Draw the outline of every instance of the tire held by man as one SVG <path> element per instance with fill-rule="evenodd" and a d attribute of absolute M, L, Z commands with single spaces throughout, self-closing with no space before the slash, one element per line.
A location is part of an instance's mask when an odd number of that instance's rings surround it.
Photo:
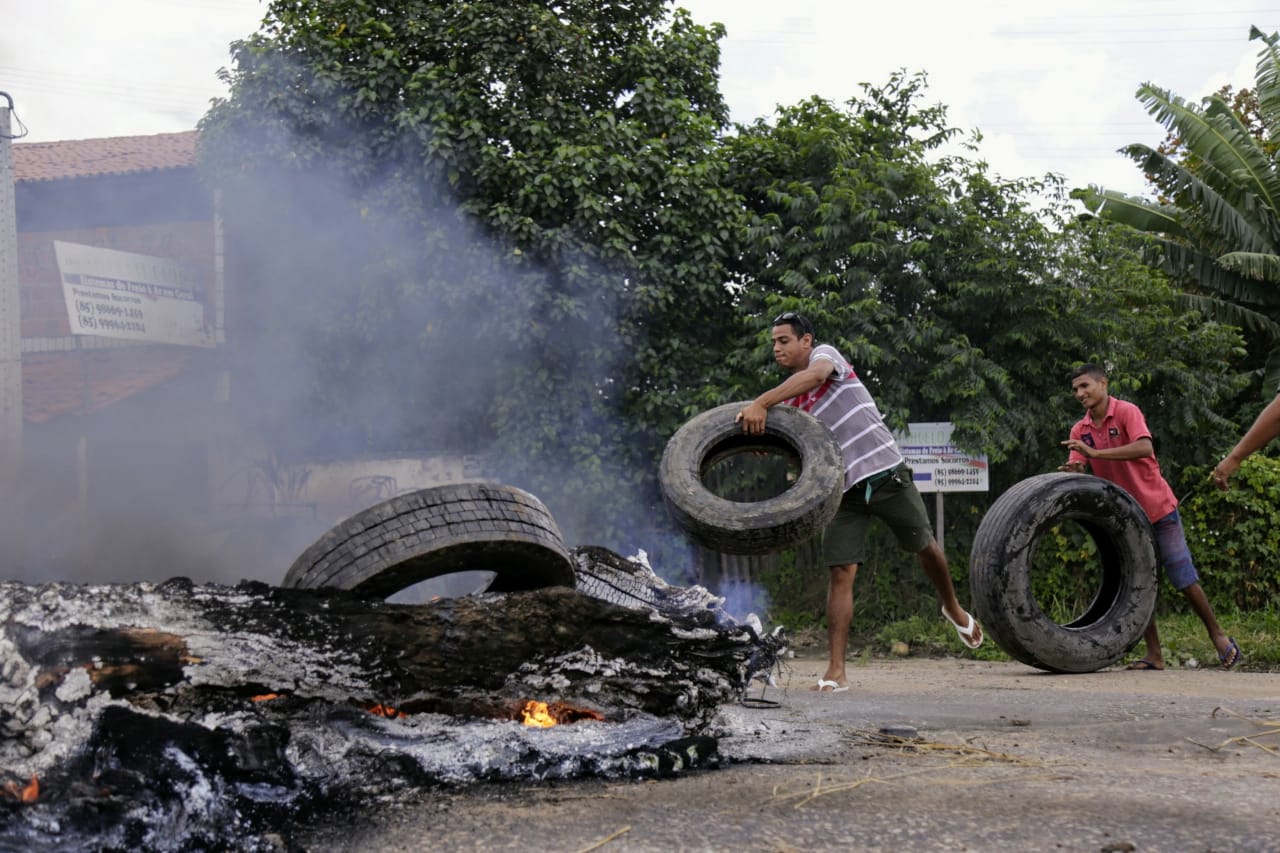
<path fill-rule="evenodd" d="M 461 572 L 485 571 L 494 573 L 488 592 L 513 592 L 576 584 L 574 567 L 554 518 L 538 498 L 518 488 L 494 483 L 466 482 L 412 491 L 377 504 L 338 523 L 302 553 L 287 572 L 282 586 L 302 588 L 328 587 L 350 590 L 372 597 L 387 597 L 424 580 Z"/>
<path fill-rule="evenodd" d="M 763 554 L 778 551 L 821 532 L 835 514 L 843 494 L 844 474 L 840 449 L 831 432 L 820 420 L 797 408 L 779 405 L 769 410 L 764 435 L 747 436 L 735 419 L 746 403 L 731 403 L 711 409 L 689 420 L 669 439 L 660 464 L 660 482 L 664 501 L 673 519 L 700 545 L 726 554 Z M 710 468 L 727 457 L 744 453 L 789 453 L 799 458 L 800 472 L 794 483 L 782 493 L 761 501 L 741 502 L 719 497 L 708 488 L 705 481 Z"/>
<path fill-rule="evenodd" d="M 999 497 L 981 521 L 970 555 L 971 601 L 982 626 L 1001 649 L 1019 661 L 1047 671 L 1065 673 L 1093 672 L 1114 664 L 1139 642 L 1154 612 L 1158 588 L 1156 544 L 1149 520 L 1135 499 L 1125 490 L 1102 478 L 1086 474 L 1048 473 L 1022 480 Z M 1101 567 L 1100 587 L 1084 612 L 1067 624 L 1056 624 L 1037 603 L 1032 588 L 1033 561 L 1041 541 L 1054 526 L 1074 521 L 1094 538 Z"/>

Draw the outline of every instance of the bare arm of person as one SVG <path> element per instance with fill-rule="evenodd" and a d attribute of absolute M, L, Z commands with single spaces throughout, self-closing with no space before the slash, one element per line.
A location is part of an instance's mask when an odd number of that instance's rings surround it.
<path fill-rule="evenodd" d="M 1258 415 L 1253 424 L 1232 449 L 1218 464 L 1213 471 L 1213 479 L 1219 489 L 1224 490 L 1228 489 L 1228 481 L 1246 458 L 1280 434 L 1280 394 Z"/>
<path fill-rule="evenodd" d="M 791 375 L 780 384 L 763 393 L 741 410 L 736 417 L 736 421 L 742 423 L 744 432 L 750 435 L 763 434 L 767 415 L 767 409 L 795 396 L 806 393 L 820 386 L 835 369 L 835 364 L 825 359 L 812 359 L 807 367 Z"/>
<path fill-rule="evenodd" d="M 1143 458 L 1154 454 L 1153 443 L 1149 437 L 1142 437 L 1128 444 L 1117 447 L 1098 449 L 1091 447 L 1078 439 L 1070 439 L 1061 443 L 1070 451 L 1076 451 L 1090 459 L 1099 459 L 1121 461 Z M 1069 466 L 1063 466 L 1062 470 Z"/>

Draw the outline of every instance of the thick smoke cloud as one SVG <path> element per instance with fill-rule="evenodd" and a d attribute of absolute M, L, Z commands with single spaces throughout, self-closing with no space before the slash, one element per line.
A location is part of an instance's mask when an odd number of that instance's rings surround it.
<path fill-rule="evenodd" d="M 399 216 L 374 202 L 394 194 L 386 187 L 353 188 L 339 179 L 295 172 L 262 173 L 222 194 L 221 214 L 226 243 L 226 344 L 214 350 L 185 350 L 186 369 L 153 389 L 33 431 L 27 440 L 28 522 L 24 535 L 27 558 L 12 574 L 23 581 L 127 582 L 185 576 L 201 582 L 280 581 L 293 558 L 341 517 L 308 507 L 306 474 L 315 464 L 451 453 L 475 461 L 470 473 L 529 489 L 549 504 L 569 544 L 602 544 L 630 554 L 641 548 L 689 559 L 679 541 L 652 542 L 649 535 L 663 526 L 617 438 L 625 434 L 607 399 L 624 352 L 615 308 L 604 286 L 578 301 L 573 315 L 560 316 L 532 294 L 568 272 L 533 264 L 448 204 L 434 204 L 430 223 Z M 606 509 L 569 489 L 547 492 L 546 483 L 571 483 L 578 465 L 617 466 L 617 505 L 633 502 L 634 539 L 601 539 Z M 556 376 L 560 397 L 531 401 L 521 379 L 541 370 Z M 504 439 L 502 429 L 543 434 L 538 457 Z M 606 276 L 581 256 L 563 259 L 579 279 Z M 78 464 L 87 473 L 87 518 L 76 503 Z M 598 459 L 574 458 L 567 448 L 594 441 Z M 116 248 L 135 249 L 123 235 L 102 231 Z M 351 496 L 350 512 L 384 496 Z M 68 203 L 99 207 L 110 202 L 72 196 Z M 159 209 L 140 218 L 162 222 Z"/>

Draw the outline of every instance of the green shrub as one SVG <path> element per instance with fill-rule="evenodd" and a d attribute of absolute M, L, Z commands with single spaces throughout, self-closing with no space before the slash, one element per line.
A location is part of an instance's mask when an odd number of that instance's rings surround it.
<path fill-rule="evenodd" d="M 1231 488 L 1224 493 L 1208 484 L 1210 468 L 1189 469 L 1184 473 L 1189 482 L 1200 484 L 1180 509 L 1189 546 L 1208 598 L 1217 612 L 1280 610 L 1280 460 L 1256 455 L 1246 460 L 1231 481 Z M 1176 612 L 1186 612 L 1185 599 L 1163 583 L 1161 590 L 1162 606 Z"/>

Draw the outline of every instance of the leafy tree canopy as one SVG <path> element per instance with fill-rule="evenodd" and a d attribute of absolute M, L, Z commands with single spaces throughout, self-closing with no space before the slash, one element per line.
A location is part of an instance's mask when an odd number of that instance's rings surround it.
<path fill-rule="evenodd" d="M 1258 355 L 1247 366 L 1266 365 L 1261 391 L 1269 398 L 1280 383 L 1280 175 L 1275 154 L 1280 144 L 1280 54 L 1276 34 L 1265 35 L 1254 27 L 1249 37 L 1263 42 L 1255 75 L 1255 88 L 1234 98 L 1225 89 L 1195 104 L 1151 83 L 1139 87 L 1137 97 L 1174 140 L 1156 149 L 1135 143 L 1122 150 L 1144 170 L 1161 195 L 1154 201 L 1092 187 L 1073 193 L 1091 211 L 1105 218 L 1159 236 L 1151 257 L 1187 291 L 1186 305 L 1246 330 Z"/>
<path fill-rule="evenodd" d="M 803 309 L 853 362 L 892 422 L 953 420 L 961 443 L 1001 464 L 994 488 L 1058 464 L 1061 439 L 1079 412 L 1067 392 L 1067 372 L 1079 360 L 1103 360 L 1117 368 L 1117 383 L 1177 436 L 1190 435 L 1230 388 L 1223 366 L 1237 340 L 1229 328 L 1185 315 L 1163 277 L 1137 261 L 1133 242 L 1089 225 L 1068 224 L 1057 182 L 996 179 L 981 162 L 942 152 L 954 135 L 941 106 L 921 107 L 925 78 L 900 74 L 840 107 L 813 98 L 732 130 L 716 82 L 720 26 L 702 27 L 661 0 L 406 2 L 389 8 L 358 0 L 272 2 L 262 32 L 236 45 L 230 93 L 201 122 L 203 162 L 224 194 L 232 281 L 240 288 L 231 321 L 243 378 L 240 401 L 284 457 L 448 448 L 486 453 L 497 477 L 542 496 L 573 542 L 647 548 L 666 523 L 656 498 L 656 457 L 684 419 L 715 402 L 749 398 L 778 381 L 764 344 L 769 319 L 781 309 Z"/>
<path fill-rule="evenodd" d="M 1137 241 L 1072 222 L 1058 181 L 998 181 L 982 162 L 940 152 L 951 135 L 943 107 L 921 107 L 925 78 L 895 75 L 885 87 L 864 86 L 864 96 L 840 108 L 816 99 L 780 111 L 775 125 L 760 120 L 726 143 L 736 188 L 754 215 L 736 272 L 750 343 L 731 366 L 739 377 L 754 377 L 743 391 L 749 396 L 776 378 L 767 373 L 764 328 L 778 311 L 797 307 L 813 316 L 822 338 L 836 344 L 850 359 L 894 427 L 904 428 L 908 421 L 953 420 L 958 442 L 997 461 L 1007 484 L 1059 464 L 1061 440 L 1080 409 L 1068 392 L 1068 371 L 1083 360 L 1105 361 L 1117 370 L 1116 388 L 1150 407 L 1157 430 L 1168 415 L 1170 439 L 1212 418 L 1212 405 L 1236 387 L 1228 377 L 1227 362 L 1239 340 L 1228 327 L 1200 323 L 1181 309 L 1164 277 L 1142 264 Z"/>
<path fill-rule="evenodd" d="M 235 46 L 230 98 L 216 104 L 201 124 L 205 164 L 226 194 L 239 279 L 249 284 L 240 316 L 249 398 L 263 428 L 298 455 L 413 447 L 486 449 L 499 475 L 544 497 L 572 536 L 585 528 L 606 545 L 620 520 L 603 515 L 627 492 L 653 493 L 648 459 L 679 422 L 688 382 L 684 365 L 718 361 L 731 313 L 724 269 L 742 207 L 724 186 L 714 144 L 728 116 L 717 86 L 719 26 L 701 27 L 662 0 L 531 2 L 519 0 L 377 4 L 360 0 L 272 2 L 261 32 Z"/>

